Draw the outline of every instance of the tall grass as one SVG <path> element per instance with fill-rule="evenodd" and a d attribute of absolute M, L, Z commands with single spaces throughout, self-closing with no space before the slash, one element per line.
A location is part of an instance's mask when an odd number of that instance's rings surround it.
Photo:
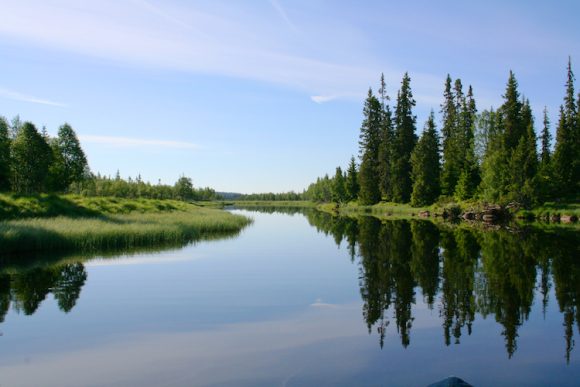
<path fill-rule="evenodd" d="M 48 218 L 36 218 L 9 220 L 0 222 L 0 253 L 16 253 L 46 251 L 76 251 L 83 252 L 132 249 L 138 247 L 184 244 L 212 235 L 221 236 L 238 232 L 251 221 L 247 218 L 222 211 L 213 209 L 197 208 L 190 206 L 186 212 L 182 210 L 144 213 L 112 214 L 89 217 L 80 217 L 60 216 Z"/>

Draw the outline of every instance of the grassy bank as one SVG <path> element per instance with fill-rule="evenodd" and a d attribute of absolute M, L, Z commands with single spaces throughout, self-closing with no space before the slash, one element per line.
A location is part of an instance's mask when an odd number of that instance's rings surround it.
<path fill-rule="evenodd" d="M 196 240 L 235 234 L 251 221 L 247 218 L 216 209 L 199 207 L 195 205 L 177 201 L 137 199 L 99 198 L 87 198 L 71 196 L 53 196 L 17 197 L 2 195 L 1 200 L 2 215 L 9 219 L 0 221 L 0 252 L 13 254 L 26 252 L 71 251 L 85 252 L 123 250 L 164 245 L 183 245 Z"/>

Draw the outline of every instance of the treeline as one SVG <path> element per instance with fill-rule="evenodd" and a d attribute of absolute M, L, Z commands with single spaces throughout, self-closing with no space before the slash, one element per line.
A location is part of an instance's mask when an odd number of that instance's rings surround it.
<path fill-rule="evenodd" d="M 296 201 L 303 200 L 302 194 L 291 191 L 290 192 L 280 193 L 260 193 L 246 194 L 242 194 L 236 197 L 235 200 L 244 201 Z"/>
<path fill-rule="evenodd" d="M 56 137 L 50 137 L 44 127 L 40 133 L 35 125 L 29 122 L 22 122 L 17 115 L 10 123 L 0 115 L 0 192 L 11 192 L 27 195 L 42 193 L 74 193 L 86 196 L 111 196 L 127 198 L 174 199 L 185 200 L 212 200 L 220 198 L 212 188 L 194 188 L 190 177 L 181 176 L 174 185 L 154 184 L 142 181 L 141 177 L 122 179 L 118 171 L 114 178 L 94 174 L 90 171 L 86 156 L 72 127 L 66 123 L 61 126 Z"/>
<path fill-rule="evenodd" d="M 561 107 L 556 132 L 556 141 L 553 150 L 547 108 L 544 109 L 541 132 L 538 139 L 530 101 L 520 95 L 515 75 L 510 71 L 502 105 L 496 110 L 490 109 L 478 113 L 472 87 L 468 86 L 466 94 L 461 79 L 454 80 L 448 75 L 445 84 L 441 109 L 441 130 L 437 130 L 433 110 L 426 123 L 420 139 L 416 134 L 416 116 L 412 113 L 415 104 L 410 85 L 410 77 L 405 73 L 394 106 L 390 105 L 383 76 L 376 96 L 370 88 L 364 105 L 359 140 L 359 166 L 352 157 L 347 172 L 338 167 L 333 177 L 325 176 L 309 186 L 303 195 L 307 200 L 344 202 L 355 200 L 364 205 L 371 205 L 383 200 L 420 206 L 432 204 L 442 197 L 460 200 L 474 199 L 503 204 L 514 201 L 528 207 L 549 200 L 578 200 L 580 176 L 580 93 L 576 98 L 574 90 L 574 74 L 569 60 L 564 101 Z"/>

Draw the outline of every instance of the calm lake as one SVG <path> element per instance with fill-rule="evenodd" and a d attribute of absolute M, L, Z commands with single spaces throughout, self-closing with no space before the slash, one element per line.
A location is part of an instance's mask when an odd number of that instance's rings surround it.
<path fill-rule="evenodd" d="M 203 242 L 173 250 L 79 260 L 72 257 L 49 264 L 8 265 L 0 269 L 0 386 L 424 386 L 455 374 L 475 386 L 578 386 L 580 382 L 580 350 L 574 347 L 580 327 L 580 232 L 530 229 L 486 231 L 474 227 L 442 225 L 421 221 L 334 218 L 316 211 L 294 212 L 288 209 L 270 213 L 233 210 L 253 218 L 255 223 L 233 238 Z"/>

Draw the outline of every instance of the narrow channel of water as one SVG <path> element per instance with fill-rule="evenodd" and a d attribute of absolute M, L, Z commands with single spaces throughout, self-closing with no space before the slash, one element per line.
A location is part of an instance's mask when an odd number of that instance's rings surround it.
<path fill-rule="evenodd" d="M 574 231 L 537 229 L 485 231 L 463 226 L 439 226 L 424 220 L 382 222 L 368 216 L 357 220 L 331 217 L 316 211 L 252 212 L 235 210 L 256 220 L 235 239 L 203 242 L 175 250 L 84 260 L 69 258 L 53 264 L 0 267 L 0 386 L 273 386 L 341 386 L 422 386 L 454 374 L 476 386 L 552 385 L 575 386 L 580 378 L 580 354 L 574 346 L 580 328 L 580 234 Z"/>

